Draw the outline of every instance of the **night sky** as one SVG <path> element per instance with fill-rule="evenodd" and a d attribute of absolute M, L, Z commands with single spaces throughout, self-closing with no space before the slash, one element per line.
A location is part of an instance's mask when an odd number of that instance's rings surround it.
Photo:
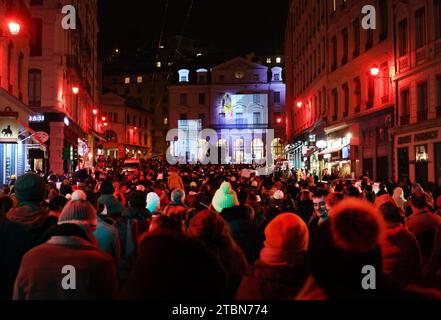
<path fill-rule="evenodd" d="M 254 51 L 258 54 L 283 53 L 283 43 L 289 0 L 276 0 L 263 2 L 254 0 L 195 0 L 187 26 L 183 34 L 184 22 L 192 0 L 169 0 L 169 6 L 164 31 L 164 40 L 171 36 L 180 34 L 197 41 L 200 46 L 211 50 L 242 54 Z M 100 40 L 100 51 L 102 58 L 117 47 L 127 54 L 136 52 L 140 48 L 144 50 L 152 50 L 157 46 L 161 31 L 165 8 L 167 0 L 126 0 L 122 1 L 108 0 L 99 0 Z"/>

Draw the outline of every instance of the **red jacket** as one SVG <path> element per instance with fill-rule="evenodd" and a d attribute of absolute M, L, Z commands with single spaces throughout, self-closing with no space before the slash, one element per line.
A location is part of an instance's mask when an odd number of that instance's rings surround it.
<path fill-rule="evenodd" d="M 414 235 L 410 233 L 405 226 L 396 226 L 398 227 L 388 229 L 386 238 L 381 247 L 383 256 L 383 271 L 385 275 L 402 285 L 406 285 L 410 283 L 420 283 L 422 279 L 422 259 L 420 249 L 417 241 Z"/>

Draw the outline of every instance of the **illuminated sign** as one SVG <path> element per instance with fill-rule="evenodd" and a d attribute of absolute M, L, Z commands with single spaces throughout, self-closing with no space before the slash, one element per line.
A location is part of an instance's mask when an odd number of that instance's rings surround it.
<path fill-rule="evenodd" d="M 42 114 L 35 114 L 37 115 L 33 115 L 29 116 L 29 123 L 40 123 L 45 121 L 45 116 Z"/>
<path fill-rule="evenodd" d="M 0 143 L 13 144 L 17 143 L 19 131 L 18 124 L 18 112 L 13 112 L 11 108 L 6 107 L 4 112 L 0 112 Z"/>

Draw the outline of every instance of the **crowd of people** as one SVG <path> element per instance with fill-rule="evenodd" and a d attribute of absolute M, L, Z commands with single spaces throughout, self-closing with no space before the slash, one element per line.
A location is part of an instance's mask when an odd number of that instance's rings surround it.
<path fill-rule="evenodd" d="M 0 300 L 77 300 L 117 299 L 268 300 L 382 299 L 441 299 L 441 195 L 437 192 L 406 181 L 381 185 L 376 194 L 368 178 L 357 187 L 350 180 L 335 185 L 323 184 L 312 177 L 301 179 L 295 174 L 278 170 L 270 176 L 259 176 L 248 166 L 212 166 L 193 165 L 171 166 L 159 160 L 151 160 L 143 163 L 138 170 L 128 172 L 115 163 L 111 170 L 81 171 L 71 179 L 50 174 L 44 178 L 37 174 L 29 173 L 14 179 L 0 191 Z M 368 290 L 362 286 L 365 266 L 374 267 L 375 275 Z"/>

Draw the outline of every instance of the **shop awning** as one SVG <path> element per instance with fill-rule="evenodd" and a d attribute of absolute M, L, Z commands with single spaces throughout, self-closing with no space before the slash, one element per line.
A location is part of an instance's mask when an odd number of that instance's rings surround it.
<path fill-rule="evenodd" d="M 341 146 L 340 147 L 336 147 L 328 148 L 323 151 L 320 153 L 318 154 L 324 156 L 325 155 L 335 153 L 340 151 L 344 148 Z"/>

